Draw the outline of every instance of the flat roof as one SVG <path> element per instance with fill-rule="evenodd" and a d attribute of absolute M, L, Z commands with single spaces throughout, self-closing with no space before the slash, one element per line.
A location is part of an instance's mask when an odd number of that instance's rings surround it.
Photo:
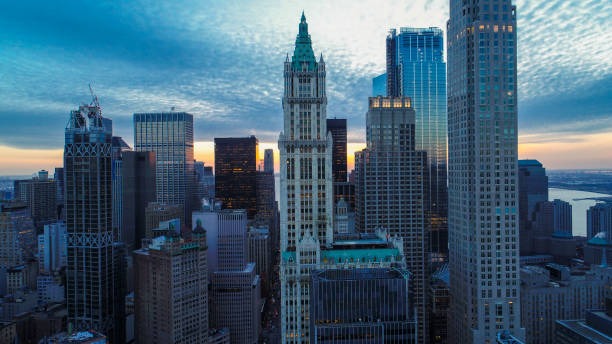
<path fill-rule="evenodd" d="M 578 334 L 581 336 L 591 340 L 598 343 L 605 344 L 612 344 L 612 338 L 600 332 L 593 328 L 588 326 L 583 320 L 557 320 L 557 325 L 561 325 L 569 330 Z"/>

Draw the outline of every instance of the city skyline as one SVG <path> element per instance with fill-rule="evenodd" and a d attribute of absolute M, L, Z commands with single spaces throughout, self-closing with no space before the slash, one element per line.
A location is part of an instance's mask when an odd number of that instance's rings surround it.
<path fill-rule="evenodd" d="M 134 112 L 178 110 L 194 113 L 195 158 L 212 165 L 214 136 L 235 136 L 256 135 L 260 140 L 260 149 L 275 148 L 280 125 L 281 73 L 276 73 L 291 45 L 282 38 L 292 34 L 292 20 L 303 8 L 297 3 L 215 5 L 213 11 L 207 12 L 195 2 L 182 5 L 120 5 L 82 4 L 74 2 L 51 10 L 48 4 L 40 3 L 34 17 L 24 5 L 8 3 L 0 6 L 0 49 L 0 75 L 4 76 L 0 84 L 0 175 L 30 174 L 43 167 L 49 170 L 61 164 L 62 141 L 61 130 L 71 106 L 89 99 L 86 84 L 92 81 L 106 116 L 113 118 L 117 134 L 133 144 L 131 117 Z M 610 29 L 604 25 L 612 10 L 612 5 L 596 1 L 584 2 L 572 1 L 541 4 L 518 1 L 518 50 L 519 158 L 536 158 L 550 169 L 575 167 L 596 168 L 610 167 L 612 127 L 610 100 L 605 93 L 612 83 L 612 58 L 605 55 L 612 43 L 605 39 Z M 386 33 L 392 28 L 437 26 L 444 29 L 448 13 L 447 1 L 422 2 L 405 5 L 384 4 L 371 14 L 372 4 L 309 4 L 304 10 L 312 15 L 313 35 L 321 39 L 314 44 L 315 51 L 325 51 L 324 59 L 333 71 L 329 76 L 329 117 L 348 118 L 348 152 L 349 170 L 353 164 L 353 152 L 365 146 L 364 121 L 372 78 L 384 71 L 384 49 Z M 342 7 L 345 14 L 339 21 L 330 19 L 335 7 Z M 253 68 L 248 75 L 233 67 L 246 63 Z M 583 51 L 590 51 L 578 63 L 573 57 Z M 92 20 L 87 14 L 102 16 L 104 20 Z M 357 20 L 360 27 L 350 27 Z M 259 63 L 251 64 L 254 55 Z"/>

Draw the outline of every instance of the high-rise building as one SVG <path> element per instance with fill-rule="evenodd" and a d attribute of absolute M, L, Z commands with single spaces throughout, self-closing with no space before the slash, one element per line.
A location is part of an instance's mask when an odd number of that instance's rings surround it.
<path fill-rule="evenodd" d="M 145 234 L 144 238 L 152 239 L 154 236 L 153 232 L 155 228 L 158 228 L 161 222 L 176 219 L 180 219 L 180 224 L 185 225 L 183 206 L 176 204 L 167 204 L 156 202 L 150 202 L 145 209 Z M 141 243 L 136 243 L 139 248 Z"/>
<path fill-rule="evenodd" d="M 449 341 L 461 343 L 494 343 L 497 333 L 505 330 L 522 340 L 525 334 L 520 321 L 519 243 L 517 141 L 517 93 L 516 8 L 510 0 L 474 2 L 450 0 L 450 16 L 447 27 L 448 64 L 449 192 L 449 233 L 451 305 Z"/>
<path fill-rule="evenodd" d="M 254 217 L 257 212 L 257 168 L 259 160 L 258 149 L 258 139 L 254 136 L 239 138 L 215 138 L 215 198 L 221 201 L 224 209 L 246 209 L 249 219 Z"/>
<path fill-rule="evenodd" d="M 265 149 L 264 154 L 264 172 L 266 172 L 274 174 L 274 158 L 273 149 Z"/>
<path fill-rule="evenodd" d="M 146 237 L 146 211 L 148 204 L 156 201 L 156 164 L 155 153 L 142 151 L 141 152 L 129 151 L 124 151 L 122 154 L 122 190 L 122 239 L 130 250 L 140 248 L 141 240 Z"/>
<path fill-rule="evenodd" d="M 64 221 L 64 210 L 63 212 L 64 204 L 64 171 L 63 167 L 56 167 L 54 174 L 54 180 L 56 181 L 57 191 L 57 218 Z"/>
<path fill-rule="evenodd" d="M 294 53 L 291 59 L 287 56 L 284 65 L 284 91 L 282 103 L 284 116 L 283 129 L 279 137 L 278 145 L 280 152 L 280 235 L 281 255 L 292 254 L 301 251 L 301 245 L 307 241 L 318 250 L 320 245 L 324 247 L 333 242 L 332 135 L 327 132 L 326 109 L 327 101 L 325 64 L 322 57 L 317 61 L 314 54 L 305 16 L 302 14 L 296 39 Z M 309 283 L 299 278 L 301 272 L 286 269 L 284 265 L 287 260 L 281 260 L 281 295 L 282 341 L 294 343 L 309 341 L 308 303 Z"/>
<path fill-rule="evenodd" d="M 407 270 L 395 268 L 360 268 L 354 269 L 312 270 L 311 275 L 312 289 L 310 307 L 310 343 L 321 344 L 345 342 L 349 343 L 416 343 L 416 324 L 412 310 L 412 304 L 410 288 L 410 274 Z"/>
<path fill-rule="evenodd" d="M 215 191 L 214 193 L 215 183 L 214 175 L 212 170 L 212 166 L 205 166 L 204 162 L 195 161 L 194 164 L 196 175 L 197 192 L 196 193 L 197 201 L 200 202 L 204 200 L 214 199 Z"/>
<path fill-rule="evenodd" d="M 111 153 L 112 161 L 112 228 L 117 231 L 118 235 L 119 241 L 126 242 L 126 239 L 130 239 L 127 243 L 128 245 L 132 239 L 130 234 L 126 236 L 123 232 L 123 212 L 124 208 L 123 203 L 124 199 L 122 190 L 124 181 L 123 176 L 123 167 L 122 152 L 131 151 L 132 149 L 121 137 L 113 136 L 111 140 L 112 154 Z M 110 127 L 112 129 L 112 123 Z"/>
<path fill-rule="evenodd" d="M 448 325 L 450 305 L 450 288 L 449 281 L 450 273 L 448 269 L 448 264 L 444 264 L 432 274 L 429 293 L 429 309 L 430 313 L 429 322 L 429 328 L 430 344 L 448 344 Z"/>
<path fill-rule="evenodd" d="M 137 343 L 207 343 L 208 335 L 208 285 L 206 231 L 200 228 L 193 231 L 189 239 L 184 239 L 177 234 L 155 238 L 150 245 L 134 251 L 135 277 L 134 303 L 135 309 L 135 330 Z"/>
<path fill-rule="evenodd" d="M 384 73 L 382 74 L 377 76 L 372 79 L 372 97 L 383 96 L 387 96 L 387 75 L 388 74 Z"/>
<path fill-rule="evenodd" d="M 334 182 L 347 182 L 347 119 L 339 119 L 335 118 L 331 119 L 326 119 L 327 131 L 331 133 L 332 137 L 332 177 Z"/>
<path fill-rule="evenodd" d="M 605 237 L 608 241 L 612 241 L 612 202 L 599 202 L 587 210 L 587 236 L 589 239 L 593 237 L 602 232 L 605 233 Z"/>
<path fill-rule="evenodd" d="M 523 232 L 525 239 L 521 238 L 521 249 L 522 255 L 542 254 L 542 250 L 549 251 L 558 247 L 551 247 L 548 239 L 552 237 L 560 238 L 565 237 L 572 240 L 572 207 L 570 203 L 557 199 L 550 201 L 543 201 L 536 204 L 532 214 L 531 220 L 528 223 L 529 229 Z M 573 258 L 574 252 L 569 252 Z M 571 246 L 573 244 L 567 243 Z M 570 249 L 569 251 L 575 251 Z"/>
<path fill-rule="evenodd" d="M 48 172 L 45 170 L 40 170 L 38 175 L 30 180 L 22 180 L 18 182 L 18 190 L 15 190 L 15 194 L 19 195 L 19 199 L 25 202 L 30 210 L 30 213 L 36 227 L 42 229 L 44 225 L 55 221 L 58 217 L 57 208 L 57 184 L 55 180 L 48 178 Z"/>
<path fill-rule="evenodd" d="M 272 261 L 272 255 L 273 251 L 271 238 L 269 228 L 264 226 L 262 227 L 250 227 L 248 230 L 247 237 L 248 257 L 247 262 L 255 262 L 256 274 L 260 276 L 262 288 L 266 293 L 271 283 Z"/>
<path fill-rule="evenodd" d="M 417 317 L 419 342 L 427 342 L 428 338 L 427 286 L 429 279 L 429 251 L 426 210 L 425 205 L 428 201 L 426 168 L 427 164 L 426 152 L 415 149 L 415 112 L 412 108 L 410 98 L 373 97 L 369 99 L 369 109 L 366 115 L 366 137 L 367 147 L 355 155 L 356 193 L 356 232 L 375 232 L 379 227 L 402 237 L 407 268 L 412 274 L 411 281 L 414 291 L 414 304 L 417 310 Z"/>
<path fill-rule="evenodd" d="M 212 328 L 229 328 L 231 343 L 257 343 L 259 335 L 261 301 L 260 296 L 260 279 L 256 272 L 255 263 L 247 263 L 248 258 L 247 233 L 247 216 L 245 210 L 213 210 L 193 213 L 193 222 L 196 229 L 201 228 L 207 232 L 207 240 L 209 249 L 211 284 L 210 311 Z"/>
<path fill-rule="evenodd" d="M 23 264 L 28 259 L 33 258 L 36 252 L 37 241 L 35 228 L 28 209 L 25 202 L 18 201 L 0 203 L 0 268 L 9 268 Z"/>
<path fill-rule="evenodd" d="M 605 297 L 612 281 L 612 268 L 593 265 L 590 270 L 578 269 L 574 272 L 568 267 L 555 264 L 548 264 L 544 267 L 534 266 L 527 266 L 521 267 L 521 321 L 525 329 L 526 334 L 525 343 L 536 344 L 556 343 L 555 338 L 555 321 L 565 319 L 583 319 L 587 309 L 602 309 L 605 305 Z"/>
<path fill-rule="evenodd" d="M 94 329 L 105 333 L 112 342 L 123 343 L 125 334 L 124 303 L 124 256 L 125 252 L 121 244 L 116 242 L 117 234 L 112 227 L 112 133 L 104 126 L 100 107 L 95 97 L 92 105 L 81 105 L 78 110 L 71 111 L 69 122 L 65 130 L 65 141 L 64 156 L 66 223 L 68 239 L 66 281 L 68 313 L 68 320 L 71 328 L 78 330 Z"/>
<path fill-rule="evenodd" d="M 155 153 L 156 161 L 156 193 L 157 201 L 168 204 L 179 204 L 183 206 L 184 215 L 183 219 L 190 221 L 191 217 L 195 174 L 193 164 L 194 141 L 193 134 L 193 115 L 183 112 L 172 112 L 168 113 L 134 113 L 134 151 L 149 151 Z"/>
<path fill-rule="evenodd" d="M 61 268 L 66 266 L 67 258 L 67 232 L 66 225 L 62 222 L 58 222 L 46 225 L 45 224 L 43 234 L 38 235 L 39 272 L 49 273 L 60 270 Z"/>
<path fill-rule="evenodd" d="M 448 229 L 447 220 L 448 204 L 447 181 L 447 122 L 446 67 L 443 54 L 443 33 L 441 29 L 433 27 L 427 28 L 410 28 L 402 27 L 398 35 L 396 29 L 391 30 L 387 38 L 387 81 L 394 83 L 387 96 L 394 97 L 403 96 L 411 99 L 411 105 L 415 112 L 415 149 L 427 152 L 428 164 L 424 171 L 426 178 L 427 203 L 425 203 L 425 211 L 429 219 L 430 242 L 433 261 L 441 261 L 448 255 Z"/>
<path fill-rule="evenodd" d="M 518 160 L 519 219 L 520 245 L 520 249 L 521 255 L 526 255 L 531 253 L 534 233 L 533 232 L 533 224 L 537 203 L 548 201 L 548 179 L 545 169 L 539 161 L 535 160 Z"/>

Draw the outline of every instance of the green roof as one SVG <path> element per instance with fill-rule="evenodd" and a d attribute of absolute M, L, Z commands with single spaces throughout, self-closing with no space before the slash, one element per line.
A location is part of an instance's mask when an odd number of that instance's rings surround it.
<path fill-rule="evenodd" d="M 373 261 L 374 259 L 377 261 L 383 261 L 389 257 L 396 257 L 400 255 L 399 250 L 395 248 L 380 248 L 378 249 L 358 249 L 336 250 L 325 250 L 321 251 L 321 258 L 322 262 L 330 260 L 337 262 L 342 262 L 346 260 L 351 261 L 352 258 L 355 261 Z M 282 259 L 286 261 L 291 259 L 295 261 L 296 253 L 292 251 L 285 251 L 281 253 Z"/>
<path fill-rule="evenodd" d="M 301 63 L 306 61 L 308 64 L 308 71 L 312 71 L 316 69 L 317 65 L 316 59 L 313 51 L 312 46 L 310 35 L 308 33 L 308 25 L 303 11 L 299 27 L 299 32 L 297 36 L 295 46 L 294 53 L 292 59 L 292 66 L 294 70 L 302 70 Z"/>

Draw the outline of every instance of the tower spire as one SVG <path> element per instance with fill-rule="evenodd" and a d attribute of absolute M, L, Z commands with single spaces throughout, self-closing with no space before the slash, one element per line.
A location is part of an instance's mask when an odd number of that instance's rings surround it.
<path fill-rule="evenodd" d="M 299 31 L 296 40 L 294 54 L 292 60 L 293 64 L 293 68 L 297 70 L 302 70 L 302 63 L 308 63 L 307 70 L 314 70 L 316 67 L 316 59 L 312 47 L 311 37 L 308 33 L 308 26 L 305 15 L 303 10 L 299 26 Z"/>

